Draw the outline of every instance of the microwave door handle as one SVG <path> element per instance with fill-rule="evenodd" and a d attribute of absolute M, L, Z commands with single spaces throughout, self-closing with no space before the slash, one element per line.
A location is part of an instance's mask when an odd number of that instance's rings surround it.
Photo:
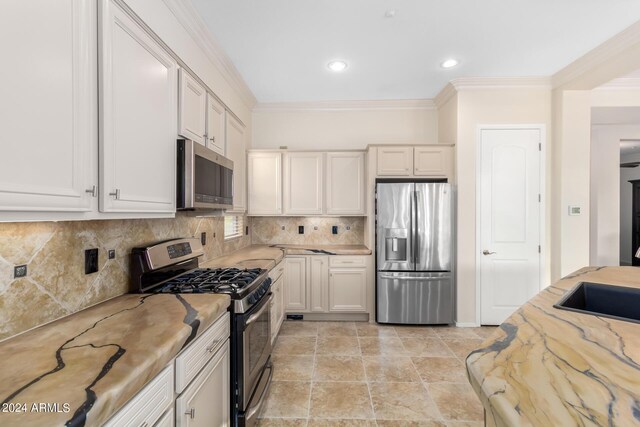
<path fill-rule="evenodd" d="M 273 298 L 273 293 L 271 293 L 264 304 L 264 305 L 260 310 L 249 317 L 245 324 L 247 326 L 256 321 L 263 313 L 269 306 L 269 304 Z"/>

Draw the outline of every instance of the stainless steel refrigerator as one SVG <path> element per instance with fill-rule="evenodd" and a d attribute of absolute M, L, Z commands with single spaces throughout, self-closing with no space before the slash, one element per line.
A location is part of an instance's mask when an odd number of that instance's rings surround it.
<path fill-rule="evenodd" d="M 453 324 L 454 308 L 454 273 L 453 269 L 454 249 L 454 188 L 451 184 L 415 182 L 377 182 L 376 187 L 376 319 L 378 323 L 409 324 Z"/>

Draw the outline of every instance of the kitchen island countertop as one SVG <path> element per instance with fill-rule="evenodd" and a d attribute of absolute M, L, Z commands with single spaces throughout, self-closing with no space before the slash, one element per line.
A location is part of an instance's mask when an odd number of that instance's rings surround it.
<path fill-rule="evenodd" d="M 225 313 L 230 303 L 230 296 L 206 294 L 127 294 L 107 301 L 0 342 L 0 399 L 8 410 L 0 412 L 0 426 L 12 426 L 101 425 L 113 415 L 163 369 L 181 350 Z M 32 410 L 34 403 L 58 404 L 57 412 Z M 27 412 L 16 412 L 15 408 L 23 408 L 22 403 Z"/>
<path fill-rule="evenodd" d="M 554 426 L 592 425 L 597 426 L 640 426 L 640 324 L 557 309 L 552 306 L 579 283 L 584 281 L 640 288 L 640 270 L 635 267 L 588 267 L 577 271 L 545 289 L 525 304 L 503 323 L 493 335 L 467 357 L 466 364 L 470 382 L 483 403 L 485 410 L 487 425 L 506 426 L 521 425 Z"/>

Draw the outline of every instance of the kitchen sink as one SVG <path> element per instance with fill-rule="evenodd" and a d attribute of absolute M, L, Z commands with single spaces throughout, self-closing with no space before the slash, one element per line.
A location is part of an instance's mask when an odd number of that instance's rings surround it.
<path fill-rule="evenodd" d="M 555 308 L 593 315 L 617 319 L 631 322 L 640 323 L 640 289 L 621 286 L 587 282 L 581 282 L 554 305 Z"/>

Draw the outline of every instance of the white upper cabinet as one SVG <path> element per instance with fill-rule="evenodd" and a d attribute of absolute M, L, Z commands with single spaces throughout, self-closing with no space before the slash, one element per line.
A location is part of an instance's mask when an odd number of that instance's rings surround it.
<path fill-rule="evenodd" d="M 331 152 L 326 154 L 326 213 L 330 215 L 365 215 L 365 170 L 364 152 Z"/>
<path fill-rule="evenodd" d="M 292 214 L 299 215 L 315 215 L 323 213 L 323 162 L 324 154 L 316 152 L 290 152 L 284 154 L 284 213 L 288 215 Z"/>
<path fill-rule="evenodd" d="M 100 208 L 102 212 L 175 213 L 177 107 L 177 65 L 173 58 L 166 52 L 121 9 L 111 0 L 102 0 L 100 15 L 101 28 L 100 37 L 100 93 L 101 97 L 100 170 L 101 183 Z"/>
<path fill-rule="evenodd" d="M 377 176 L 409 176 L 412 174 L 413 164 L 413 147 L 382 147 L 378 148 L 377 163 Z"/>
<path fill-rule="evenodd" d="M 178 115 L 179 125 L 179 135 L 206 146 L 206 125 L 205 120 L 208 114 L 207 95 L 206 89 L 201 85 L 184 69 L 179 69 L 179 111 Z"/>
<path fill-rule="evenodd" d="M 207 121 L 206 146 L 212 150 L 224 156 L 225 154 L 225 138 L 226 112 L 224 106 L 219 102 L 210 94 L 207 94 L 207 101 L 206 115 Z"/>
<path fill-rule="evenodd" d="M 97 190 L 97 51 L 96 6 L 93 0 L 69 0 L 63 1 L 37 0 L 14 0 L 0 2 L 0 47 L 5 63 L 0 69 L 2 85 L 0 100 L 0 120 L 3 136 L 0 146 L 0 211 L 40 211 L 79 212 L 93 210 L 97 204 L 93 196 Z M 6 219 L 16 218 L 7 213 Z"/>
<path fill-rule="evenodd" d="M 414 147 L 414 175 L 419 176 L 427 176 L 442 177 L 449 176 L 452 172 L 452 147 L 447 146 L 443 147 L 426 146 L 424 147 Z"/>
<path fill-rule="evenodd" d="M 282 214 L 282 155 L 280 152 L 249 152 L 248 157 L 248 211 L 249 215 L 278 215 Z"/>
<path fill-rule="evenodd" d="M 246 131 L 244 125 L 237 120 L 232 115 L 226 114 L 226 131 L 227 157 L 232 160 L 234 164 L 233 183 L 233 212 L 241 213 L 246 210 L 246 154 Z"/>

